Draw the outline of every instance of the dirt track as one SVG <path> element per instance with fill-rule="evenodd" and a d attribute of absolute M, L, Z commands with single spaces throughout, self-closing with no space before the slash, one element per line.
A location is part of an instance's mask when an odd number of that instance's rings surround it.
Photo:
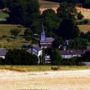
<path fill-rule="evenodd" d="M 46 72 L 21 72 L 5 71 L 0 71 L 0 90 L 90 90 L 90 70 L 79 70 L 77 71 L 60 71 L 52 72 L 54 71 Z"/>

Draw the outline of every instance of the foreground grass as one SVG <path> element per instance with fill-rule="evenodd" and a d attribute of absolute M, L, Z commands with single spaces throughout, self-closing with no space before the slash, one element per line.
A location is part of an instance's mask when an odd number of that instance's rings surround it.
<path fill-rule="evenodd" d="M 15 71 L 24 72 L 37 71 L 52 71 L 53 69 L 51 68 L 56 66 L 46 65 L 40 65 L 28 66 L 14 65 L 1 65 L 0 68 L 0 70 L 10 70 Z M 90 69 L 90 66 L 59 66 L 58 70 L 81 70 Z"/>

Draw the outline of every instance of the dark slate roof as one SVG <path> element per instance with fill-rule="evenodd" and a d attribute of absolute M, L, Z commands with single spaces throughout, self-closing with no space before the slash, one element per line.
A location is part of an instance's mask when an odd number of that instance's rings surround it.
<path fill-rule="evenodd" d="M 6 55 L 8 51 L 6 49 L 2 48 L 0 48 L 0 56 L 5 56 Z"/>
<path fill-rule="evenodd" d="M 34 44 L 33 43 L 32 47 L 39 51 L 40 50 L 42 49 L 38 46 L 40 45 Z"/>
<path fill-rule="evenodd" d="M 52 43 L 54 40 L 54 38 L 50 37 L 46 37 L 46 40 L 44 41 L 40 41 L 40 43 Z"/>
<path fill-rule="evenodd" d="M 84 54 L 85 51 L 79 50 L 64 50 L 60 51 L 60 54 L 63 55 L 80 55 Z"/>
<path fill-rule="evenodd" d="M 42 49 L 36 44 L 33 44 L 32 47 L 32 49 L 36 49 L 38 51 Z M 31 53 L 31 48 L 30 48 L 26 50 L 28 53 Z"/>

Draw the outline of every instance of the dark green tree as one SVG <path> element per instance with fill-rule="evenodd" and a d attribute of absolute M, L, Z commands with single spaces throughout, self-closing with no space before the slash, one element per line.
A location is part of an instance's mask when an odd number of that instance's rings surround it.
<path fill-rule="evenodd" d="M 84 17 L 80 11 L 77 15 L 77 19 L 80 20 L 82 20 Z"/>
<path fill-rule="evenodd" d="M 45 26 L 46 32 L 52 34 L 49 32 L 53 32 L 54 29 L 55 31 L 58 27 L 60 22 L 59 18 L 54 11 L 55 10 L 49 9 L 48 9 L 44 11 L 42 15 L 42 19 Z"/>
<path fill-rule="evenodd" d="M 89 31 L 85 34 L 85 38 L 90 42 L 90 31 Z"/>
<path fill-rule="evenodd" d="M 87 39 L 80 38 L 76 38 L 72 40 L 71 39 L 70 46 L 69 44 L 70 49 L 81 50 L 83 50 L 87 48 L 88 43 Z"/>
<path fill-rule="evenodd" d="M 58 29 L 56 30 L 56 34 L 61 37 L 65 40 L 73 39 L 74 38 L 78 36 L 79 36 L 79 29 L 75 22 L 71 19 L 64 19 L 61 23 Z"/>
<path fill-rule="evenodd" d="M 62 60 L 62 58 L 60 54 L 59 50 L 55 49 L 54 51 L 53 49 L 51 56 L 52 64 L 55 65 L 60 65 Z"/>
<path fill-rule="evenodd" d="M 22 6 L 20 2 L 20 0 L 10 0 L 6 3 L 8 4 L 7 7 L 8 7 L 10 11 L 9 14 L 9 18 L 7 19 L 8 21 L 8 23 L 16 24 L 20 24 L 22 21 L 22 13 L 23 11 Z"/>
<path fill-rule="evenodd" d="M 61 3 L 60 2 L 60 6 L 57 10 L 57 14 L 60 18 L 65 19 L 66 19 L 70 18 L 71 20 L 71 18 L 74 19 L 75 19 L 76 13 L 77 15 L 77 11 L 75 7 L 76 3 L 72 2 L 69 0 L 66 1 Z"/>
<path fill-rule="evenodd" d="M 9 50 L 6 56 L 5 62 L 3 63 L 10 65 L 36 65 L 38 60 L 37 58 L 38 57 L 29 53 L 24 50 L 14 49 L 16 50 Z"/>
<path fill-rule="evenodd" d="M 61 38 L 57 38 L 53 41 L 52 46 L 54 48 L 59 48 L 59 46 L 63 44 L 63 39 Z"/>
<path fill-rule="evenodd" d="M 0 0 L 0 9 L 4 8 L 4 4 L 3 0 Z"/>
<path fill-rule="evenodd" d="M 40 13 L 39 10 L 39 5 L 38 0 L 10 0 L 6 2 L 8 9 L 9 7 L 10 12 L 9 13 L 10 17 L 8 18 L 8 22 L 11 23 L 21 24 L 28 27 L 32 27 L 32 25 L 33 21 L 34 21 L 38 18 L 39 18 Z"/>
<path fill-rule="evenodd" d="M 90 62 L 90 51 L 89 50 L 85 52 L 82 56 L 83 61 L 85 61 L 86 63 L 86 61 Z"/>
<path fill-rule="evenodd" d="M 32 31 L 30 29 L 26 29 L 24 32 L 24 36 L 25 40 L 29 40 L 32 39 Z"/>
<path fill-rule="evenodd" d="M 14 29 L 11 29 L 10 31 L 11 35 L 15 36 L 13 37 L 16 38 L 18 36 L 21 31 L 21 29 L 16 29 L 18 28 Z"/>

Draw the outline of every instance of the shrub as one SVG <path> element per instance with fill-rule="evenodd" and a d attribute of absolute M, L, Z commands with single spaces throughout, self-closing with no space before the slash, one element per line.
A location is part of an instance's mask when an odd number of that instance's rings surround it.
<path fill-rule="evenodd" d="M 81 58 L 77 57 L 74 57 L 70 59 L 63 59 L 62 62 L 63 65 L 81 65 Z"/>
<path fill-rule="evenodd" d="M 57 70 L 60 68 L 57 66 L 52 66 L 51 69 L 52 70 L 56 71 Z"/>
<path fill-rule="evenodd" d="M 50 62 L 54 65 L 60 65 L 61 64 L 62 58 L 60 54 L 59 50 L 55 49 L 56 50 L 53 50 L 51 54 L 51 58 L 52 62 Z"/>
<path fill-rule="evenodd" d="M 37 64 L 38 61 L 37 56 L 30 54 L 24 50 L 9 50 L 6 56 L 5 64 L 12 65 L 32 65 Z"/>
<path fill-rule="evenodd" d="M 85 61 L 89 61 L 90 63 L 90 51 L 86 51 L 82 56 L 82 60 Z"/>

